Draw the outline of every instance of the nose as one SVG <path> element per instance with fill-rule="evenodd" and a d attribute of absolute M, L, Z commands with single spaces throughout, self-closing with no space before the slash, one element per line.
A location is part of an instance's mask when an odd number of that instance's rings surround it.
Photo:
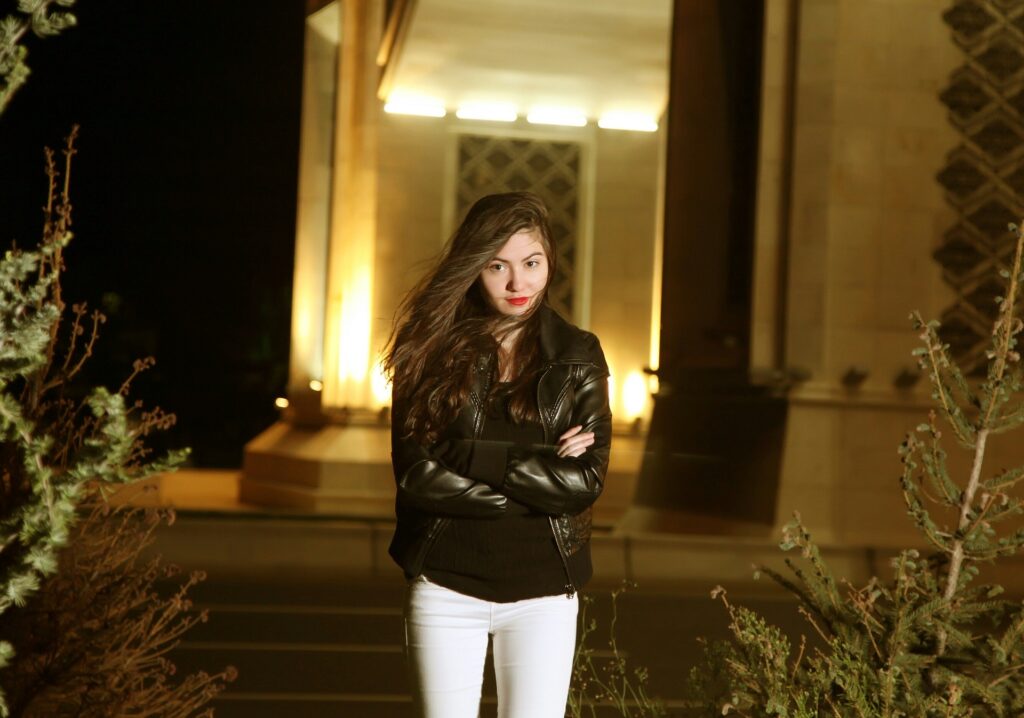
<path fill-rule="evenodd" d="M 507 291 L 512 292 L 516 292 L 518 285 L 518 279 L 516 271 L 514 269 L 510 269 L 506 286 Z"/>

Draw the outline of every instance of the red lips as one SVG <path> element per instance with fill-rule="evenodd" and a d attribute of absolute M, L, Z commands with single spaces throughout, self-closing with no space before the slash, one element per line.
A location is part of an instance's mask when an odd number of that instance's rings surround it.
<path fill-rule="evenodd" d="M 515 298 L 508 298 L 505 300 L 516 306 L 520 306 L 524 305 L 529 301 L 529 297 L 519 297 Z"/>

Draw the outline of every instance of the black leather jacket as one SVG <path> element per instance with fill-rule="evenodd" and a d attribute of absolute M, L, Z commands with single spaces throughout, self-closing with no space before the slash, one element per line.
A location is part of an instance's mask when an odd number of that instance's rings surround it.
<path fill-rule="evenodd" d="M 602 491 L 609 458 L 612 419 L 608 399 L 608 367 L 597 337 L 567 322 L 545 304 L 539 310 L 541 351 L 544 364 L 538 381 L 537 394 L 545 441 L 543 447 L 509 446 L 504 480 L 495 487 L 448 470 L 427 448 L 410 438 L 399 438 L 406 414 L 400 403 L 393 410 L 392 460 L 397 487 L 396 504 L 396 529 L 388 551 L 409 577 L 418 575 L 431 546 L 453 517 L 495 517 L 506 511 L 509 497 L 547 515 L 566 570 L 566 594 L 571 596 L 581 584 L 570 572 L 568 557 L 581 550 L 589 551 L 591 528 L 591 507 Z M 476 439 L 481 433 L 484 415 L 481 397 L 486 395 L 493 357 L 479 358 L 469 402 L 443 434 Z M 558 457 L 555 442 L 562 433 L 576 424 L 595 434 L 594 442 L 580 457 Z"/>

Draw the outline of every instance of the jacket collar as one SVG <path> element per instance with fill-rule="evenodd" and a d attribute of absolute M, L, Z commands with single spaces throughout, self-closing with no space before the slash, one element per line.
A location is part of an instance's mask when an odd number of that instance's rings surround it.
<path fill-rule="evenodd" d="M 538 308 L 540 327 L 539 331 L 542 357 L 545 364 L 577 363 L 590 363 L 594 361 L 587 351 L 584 332 L 564 319 L 548 304 L 544 302 Z"/>
<path fill-rule="evenodd" d="M 581 330 L 567 321 L 555 310 L 545 302 L 540 305 L 537 310 L 540 324 L 539 332 L 542 364 L 544 367 L 560 364 L 592 364 L 594 360 L 587 350 L 586 334 Z M 480 374 L 486 373 L 494 358 L 494 354 L 480 356 L 477 360 L 477 369 Z"/>

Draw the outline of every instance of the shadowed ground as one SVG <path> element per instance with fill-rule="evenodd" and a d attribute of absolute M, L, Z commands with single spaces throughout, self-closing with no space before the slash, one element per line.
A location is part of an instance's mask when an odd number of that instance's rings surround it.
<path fill-rule="evenodd" d="M 197 606 L 210 609 L 210 622 L 197 626 L 172 656 L 180 671 L 217 670 L 228 664 L 238 667 L 239 677 L 215 704 L 218 718 L 286 716 L 352 716 L 369 718 L 412 716 L 402 645 L 402 604 L 406 587 L 398 568 L 382 563 L 359 575 L 352 567 L 332 573 L 318 566 L 312 553 L 330 551 L 335 539 L 337 552 L 344 552 L 352 534 L 334 523 L 314 520 L 240 520 L 224 519 L 219 547 L 211 546 L 205 565 L 209 579 L 193 591 Z M 696 636 L 722 637 L 727 633 L 724 608 L 708 596 L 711 585 L 680 584 L 655 588 L 640 585 L 618 598 L 618 645 L 631 667 L 646 666 L 650 674 L 650 692 L 666 701 L 672 715 L 683 715 L 681 686 L 687 671 L 700 654 Z M 202 561 L 187 539 L 203 534 L 197 524 L 209 527 L 210 518 L 185 515 L 158 539 L 157 549 L 187 569 Z M 747 586 L 731 593 L 731 598 L 762 611 L 767 618 L 796 632 L 803 628 L 790 600 L 783 595 Z M 589 642 L 600 657 L 607 656 L 612 581 L 597 579 L 584 591 L 595 598 L 588 615 L 599 623 Z M 281 552 L 278 570 L 265 568 L 266 553 L 257 556 L 236 550 L 233 566 L 223 561 L 224 546 L 269 545 Z M 483 718 L 495 715 L 495 688 L 489 657 L 484 682 Z M 377 543 L 388 534 L 388 526 L 380 526 Z M 295 540 L 286 535 L 295 533 L 312 538 Z M 604 708 L 598 716 L 618 715 Z M 310 552 L 300 550 L 305 540 Z"/>

